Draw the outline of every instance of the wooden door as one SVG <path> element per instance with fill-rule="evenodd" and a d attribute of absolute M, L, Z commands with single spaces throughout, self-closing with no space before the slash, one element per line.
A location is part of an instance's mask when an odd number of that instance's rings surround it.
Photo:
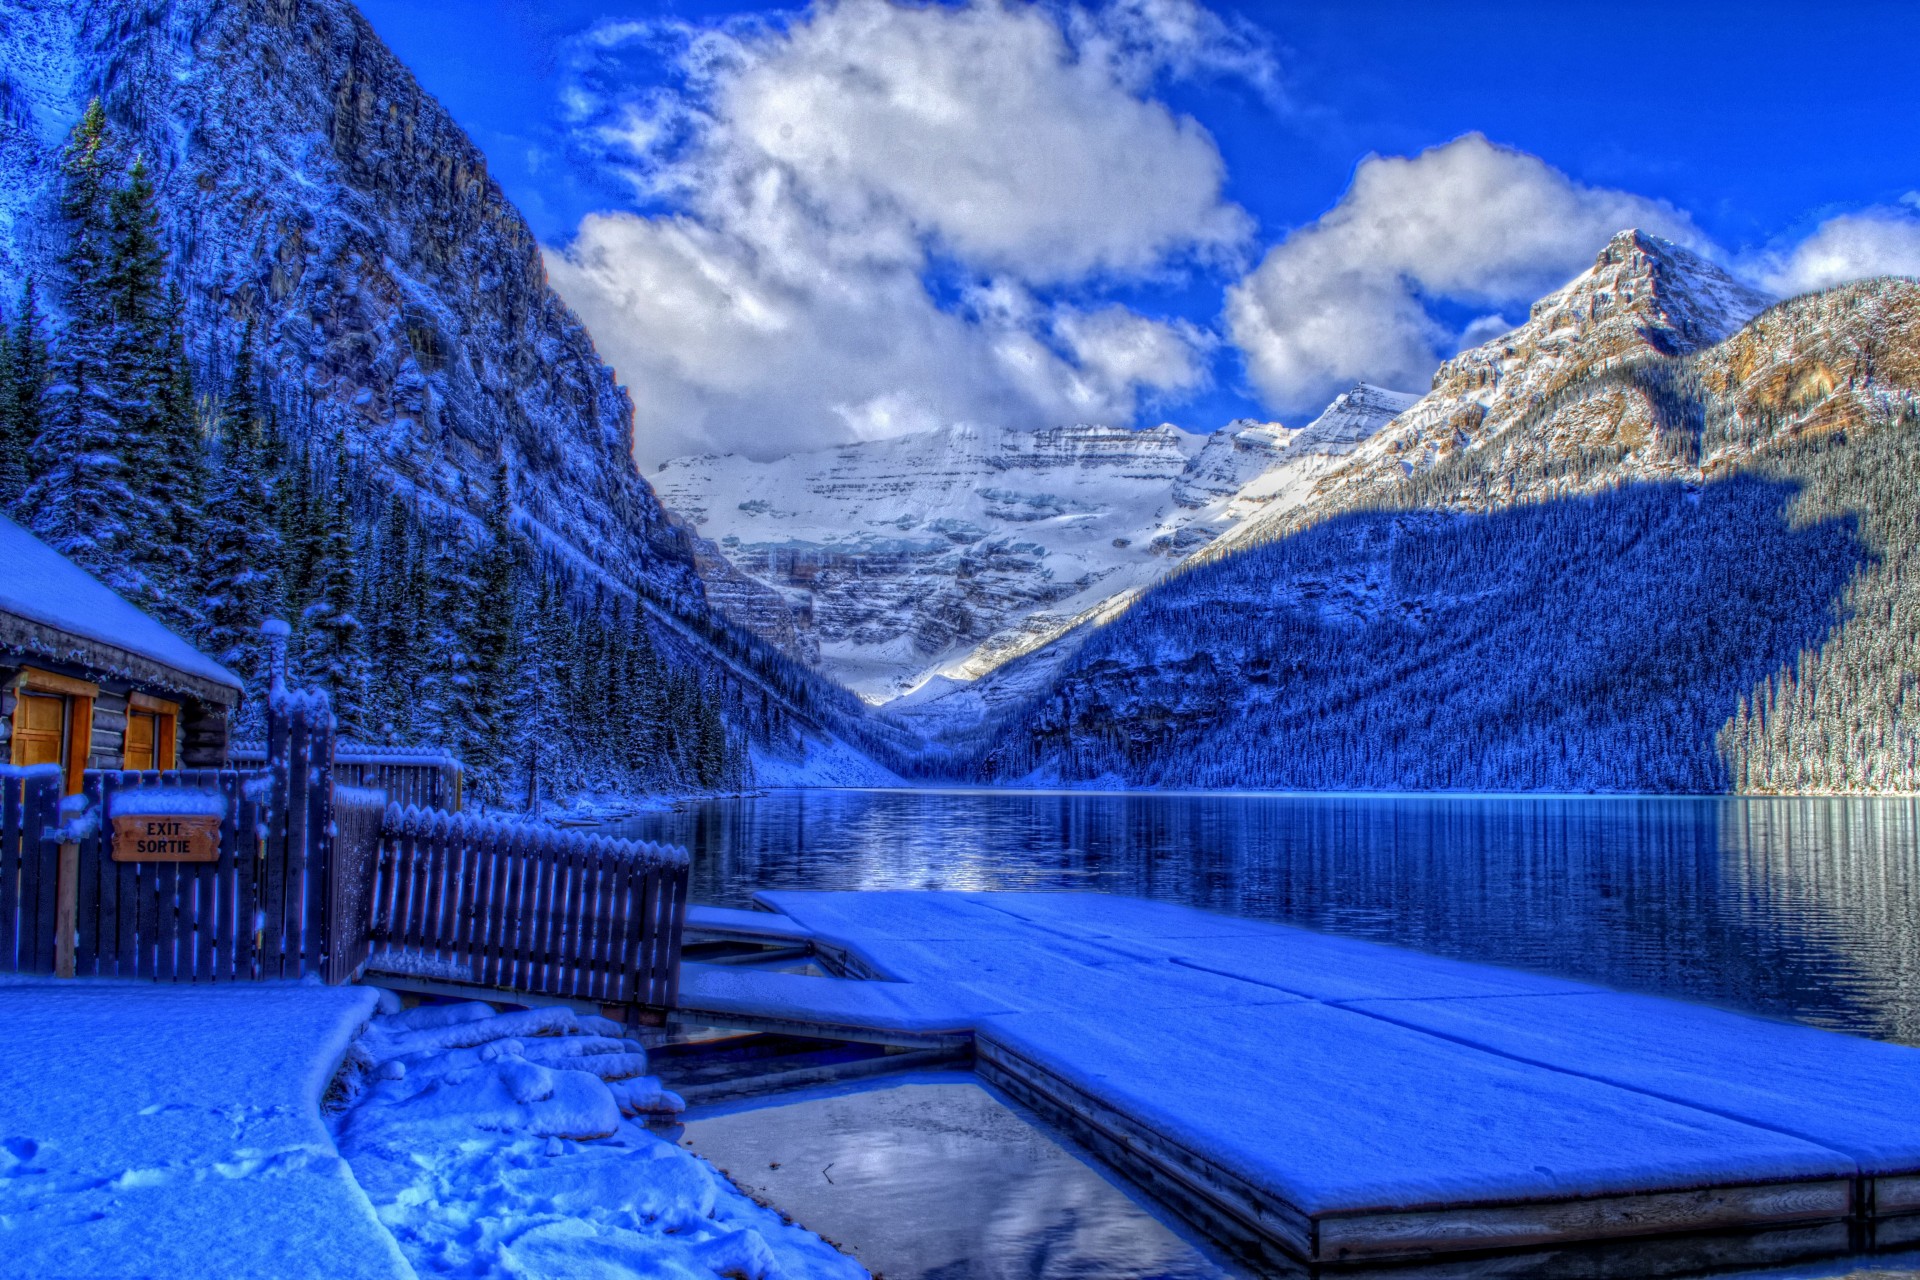
<path fill-rule="evenodd" d="M 12 763 L 16 765 L 55 764 L 64 765 L 68 762 L 66 748 L 69 708 L 67 697 L 20 690 L 17 699 L 13 728 Z"/>
<path fill-rule="evenodd" d="M 154 712 L 135 710 L 128 713 L 123 764 L 125 770 L 152 770 L 159 767 L 156 750 L 159 739 L 158 715 Z"/>

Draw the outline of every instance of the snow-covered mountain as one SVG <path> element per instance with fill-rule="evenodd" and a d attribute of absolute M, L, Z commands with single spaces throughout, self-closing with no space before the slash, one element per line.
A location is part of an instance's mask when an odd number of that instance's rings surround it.
<path fill-rule="evenodd" d="M 1605 379 L 1606 373 L 1712 346 L 1742 327 L 1772 301 L 1692 252 L 1646 232 L 1626 230 L 1613 237 L 1588 270 L 1532 305 L 1528 321 L 1508 333 L 1453 357 L 1435 372 L 1432 389 L 1354 451 L 1345 465 L 1327 470 L 1305 500 L 1259 514 L 1209 549 L 1208 559 L 1324 516 L 1327 511 L 1361 505 L 1415 475 L 1445 475 L 1445 464 L 1456 455 L 1494 449 L 1517 485 L 1512 500 L 1562 491 L 1583 481 L 1551 460 L 1607 454 L 1625 475 L 1678 475 L 1682 462 L 1654 447 L 1660 426 L 1655 408 Z M 1582 471 L 1588 484 L 1617 473 L 1590 466 Z"/>
<path fill-rule="evenodd" d="M 1205 437 L 1167 425 L 1140 431 L 1086 424 L 1037 432 L 962 426 L 757 462 L 737 455 L 703 455 L 672 460 L 650 477 L 665 503 L 697 530 L 712 598 L 737 621 L 808 659 L 873 701 L 885 701 L 928 684 L 971 680 L 1123 600 L 1253 513 L 1284 507 L 1307 494 L 1313 481 L 1415 397 L 1361 384 L 1338 399 L 1320 418 L 1301 428 L 1241 421 Z"/>
<path fill-rule="evenodd" d="M 228 334 L 248 316 L 258 320 L 260 355 L 327 425 L 347 428 L 354 446 L 423 500 L 466 511 L 502 451 L 522 478 L 526 516 L 541 535 L 625 585 L 643 581 L 669 599 L 698 600 L 689 552 L 630 463 L 631 404 L 576 317 L 548 286 L 537 240 L 488 174 L 485 158 L 350 5 L 339 0 L 184 0 L 158 5 L 115 0 L 8 0 L 0 6 L 0 174 L 8 180 L 0 217 L 0 264 L 10 296 L 19 273 L 47 260 L 59 231 L 52 186 L 59 148 L 89 99 L 97 95 L 152 168 L 172 257 L 184 280 L 189 335 Z"/>
<path fill-rule="evenodd" d="M 1433 390 L 1316 481 L 1307 500 L 1244 521 L 1115 620 L 1007 667 L 970 696 L 1002 714 L 989 739 L 964 748 L 973 776 L 1141 785 L 1602 790 L 1901 791 L 1920 785 L 1920 287 L 1910 279 L 1867 280 L 1773 305 L 1697 257 L 1647 234 L 1623 232 L 1584 274 L 1536 305 L 1527 324 L 1442 366 Z"/>

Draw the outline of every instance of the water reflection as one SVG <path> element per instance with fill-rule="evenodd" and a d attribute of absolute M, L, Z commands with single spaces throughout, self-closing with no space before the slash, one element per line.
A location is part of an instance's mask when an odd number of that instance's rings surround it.
<path fill-rule="evenodd" d="M 875 1085 L 809 1092 L 690 1114 L 682 1132 L 693 1149 L 723 1169 L 744 1189 L 854 1253 L 875 1275 L 894 1280 L 1062 1280 L 1093 1276 L 1109 1280 L 1220 1280 L 1243 1273 L 1177 1228 L 1136 1193 L 1077 1157 L 1024 1110 L 965 1074 L 926 1074 Z"/>
<path fill-rule="evenodd" d="M 1709 1001 L 1920 1045 L 1920 803 L 1915 800 L 1148 795 L 1065 793 L 812 791 L 708 802 L 624 823 L 624 832 L 693 848 L 695 900 L 741 906 L 760 888 L 1091 889 L 1152 897 L 1419 947 L 1429 951 Z"/>

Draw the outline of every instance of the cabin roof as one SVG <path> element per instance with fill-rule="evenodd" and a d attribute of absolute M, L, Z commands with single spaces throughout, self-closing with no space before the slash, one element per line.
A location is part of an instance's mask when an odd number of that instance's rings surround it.
<path fill-rule="evenodd" d="M 47 654 L 126 676 L 136 684 L 157 683 L 231 705 L 241 692 L 243 680 L 15 522 L 0 515 L 0 614 L 34 625 L 26 628 L 8 627 L 2 639 L 8 646 L 47 649 L 46 639 L 65 641 L 65 651 Z M 44 632 L 38 644 L 16 632 Z"/>

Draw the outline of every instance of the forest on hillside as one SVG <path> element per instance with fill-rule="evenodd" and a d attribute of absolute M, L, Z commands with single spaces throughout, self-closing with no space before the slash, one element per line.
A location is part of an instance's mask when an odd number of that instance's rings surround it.
<path fill-rule="evenodd" d="M 27 284 L 0 318 L 0 508 L 229 666 L 249 683 L 237 733 L 258 734 L 265 656 L 259 626 L 271 616 L 291 623 L 291 677 L 328 691 L 345 737 L 377 743 L 444 746 L 464 760 L 474 792 L 491 803 L 522 803 L 536 777 L 548 792 L 738 789 L 750 781 L 749 741 L 783 742 L 801 721 L 845 715 L 838 692 L 755 641 L 706 617 L 668 616 L 658 605 L 585 572 L 525 532 L 516 518 L 513 469 L 501 457 L 466 511 L 434 506 L 381 480 L 342 431 L 326 429 L 298 388 L 275 383 L 256 360 L 253 320 L 237 318 L 226 332 L 186 333 L 153 182 L 95 102 L 75 129 L 62 157 L 60 253 L 54 269 Z"/>
<path fill-rule="evenodd" d="M 1524 450 L 1466 449 L 1349 509 L 1320 512 L 1265 543 L 1175 575 L 1086 642 L 1046 692 L 989 729 L 941 767 L 979 779 L 1209 787 L 1701 792 L 1920 791 L 1920 424 L 1911 379 L 1912 284 L 1869 281 L 1777 307 L 1721 349 L 1604 370 L 1537 408 L 1512 433 Z M 1541 451 L 1558 414 L 1622 390 L 1650 405 L 1659 435 L 1642 458 L 1620 444 Z"/>

